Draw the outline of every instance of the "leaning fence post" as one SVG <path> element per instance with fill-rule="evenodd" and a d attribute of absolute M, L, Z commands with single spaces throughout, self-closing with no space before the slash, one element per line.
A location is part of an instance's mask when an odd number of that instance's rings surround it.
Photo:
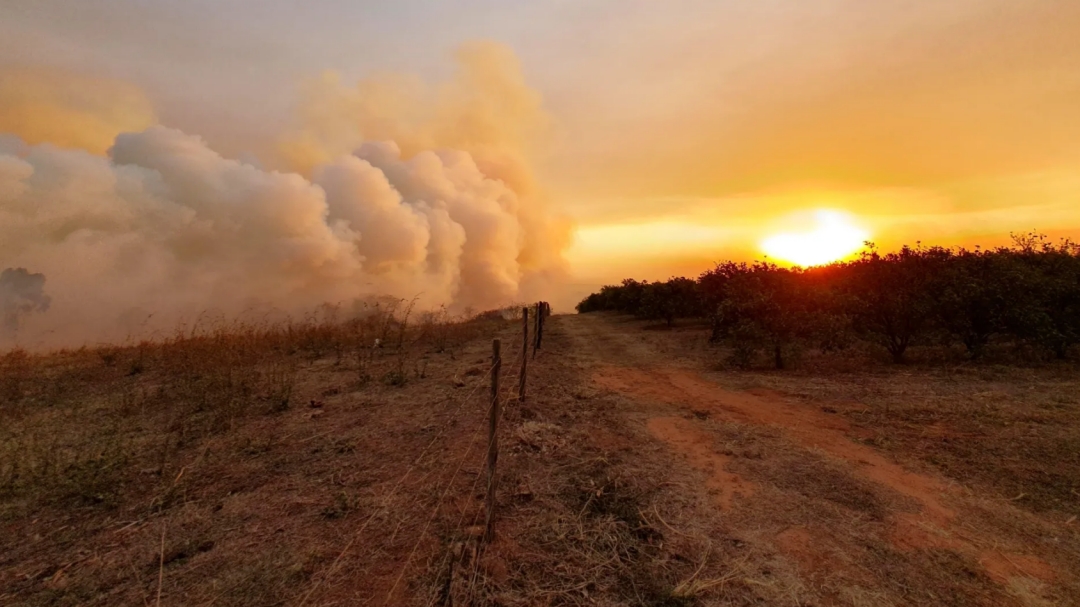
<path fill-rule="evenodd" d="M 487 485 L 485 531 L 484 540 L 490 543 L 494 536 L 494 515 L 496 480 L 496 466 L 498 454 L 497 435 L 497 429 L 499 414 L 499 379 L 501 368 L 501 344 L 499 339 L 494 339 L 492 343 L 491 399 L 489 426 L 488 436 L 489 440 L 487 464 Z"/>
<path fill-rule="evenodd" d="M 523 345 L 518 395 L 520 403 L 525 401 L 527 363 L 528 359 L 529 331 L 529 312 L 528 307 L 522 307 L 523 317 Z"/>

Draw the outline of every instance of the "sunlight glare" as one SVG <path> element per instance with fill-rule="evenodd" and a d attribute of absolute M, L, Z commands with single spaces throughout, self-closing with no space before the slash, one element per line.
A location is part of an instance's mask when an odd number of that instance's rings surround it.
<path fill-rule="evenodd" d="M 820 265 L 843 259 L 857 252 L 868 238 L 868 233 L 854 225 L 850 216 L 842 212 L 830 210 L 819 210 L 814 213 L 816 224 L 810 231 L 782 233 L 767 237 L 761 244 L 762 250 L 771 257 L 802 266 Z"/>

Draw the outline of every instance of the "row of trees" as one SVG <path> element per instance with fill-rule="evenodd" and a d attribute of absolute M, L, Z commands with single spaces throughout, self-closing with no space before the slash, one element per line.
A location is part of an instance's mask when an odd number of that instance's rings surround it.
<path fill-rule="evenodd" d="M 710 318 L 713 340 L 730 340 L 736 361 L 746 364 L 763 349 L 768 351 L 779 369 L 785 365 L 785 354 L 798 345 L 830 350 L 843 349 L 859 339 L 882 346 L 896 362 L 902 362 L 910 347 L 919 344 L 961 345 L 973 360 L 983 356 L 991 344 L 1003 343 L 1032 347 L 1059 358 L 1066 358 L 1080 339 L 1080 245 L 1067 241 L 1053 244 L 1040 235 L 1014 235 L 1014 245 L 990 250 L 915 246 L 881 254 L 870 242 L 857 259 L 809 268 L 786 268 L 764 261 L 752 263 L 722 262 L 696 279 L 674 278 L 660 283 L 626 279 L 619 285 L 608 285 L 579 302 L 578 312 L 612 310 L 673 324 L 679 318 Z"/>

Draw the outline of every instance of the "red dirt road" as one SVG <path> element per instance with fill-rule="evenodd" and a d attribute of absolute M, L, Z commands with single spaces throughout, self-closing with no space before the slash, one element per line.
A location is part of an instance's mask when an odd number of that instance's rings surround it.
<path fill-rule="evenodd" d="M 951 554 L 978 569 L 980 579 L 991 579 L 1015 605 L 1059 605 L 1049 587 L 1065 572 L 1025 544 L 1025 539 L 982 528 L 965 516 L 986 501 L 969 490 L 926 469 L 910 469 L 862 441 L 867 433 L 833 411 L 766 390 L 740 391 L 725 388 L 685 361 L 681 362 L 654 350 L 657 339 L 650 342 L 629 332 L 612 334 L 613 320 L 567 317 L 564 323 L 567 330 L 578 335 L 577 345 L 590 354 L 592 382 L 598 389 L 615 393 L 643 408 L 645 427 L 652 438 L 667 445 L 676 459 L 699 473 L 701 490 L 709 494 L 720 511 L 738 512 L 760 509 L 761 488 L 770 481 L 747 473 L 746 466 L 734 467 L 731 449 L 709 427 L 751 428 L 778 437 L 782 444 L 818 456 L 844 470 L 876 494 L 882 495 L 887 506 L 880 523 L 866 528 L 854 543 L 882 542 L 897 553 L 919 558 L 923 555 Z M 772 538 L 773 548 L 791 560 L 803 575 L 859 579 L 857 567 L 847 569 L 843 558 L 834 558 L 849 540 L 836 540 L 843 533 L 825 526 L 804 523 L 783 526 Z M 760 521 L 765 526 L 778 526 L 779 520 Z M 1016 511 L 1018 520 L 1028 515 Z M 1000 604 L 1000 598 L 984 604 Z"/>

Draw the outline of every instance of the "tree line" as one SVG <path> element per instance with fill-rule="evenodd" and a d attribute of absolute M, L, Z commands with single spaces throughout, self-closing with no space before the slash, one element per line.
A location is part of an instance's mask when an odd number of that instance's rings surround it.
<path fill-rule="evenodd" d="M 791 352 L 811 347 L 826 351 L 842 350 L 862 341 L 884 348 L 895 362 L 903 362 L 913 345 L 961 348 L 972 359 L 982 358 L 990 348 L 1010 348 L 1065 360 L 1080 342 L 1080 245 L 1067 240 L 1054 243 L 1039 234 L 1013 235 L 1013 245 L 990 249 L 905 246 L 896 252 L 882 253 L 870 242 L 856 259 L 811 267 L 782 267 L 768 261 L 745 262 L 723 261 L 694 279 L 679 276 L 659 283 L 626 279 L 620 285 L 607 285 L 578 303 L 577 312 L 616 311 L 672 324 L 679 318 L 703 318 L 711 321 L 711 341 L 726 341 L 732 348 L 733 363 L 747 365 L 761 354 L 767 354 L 777 368 L 783 368 Z"/>

